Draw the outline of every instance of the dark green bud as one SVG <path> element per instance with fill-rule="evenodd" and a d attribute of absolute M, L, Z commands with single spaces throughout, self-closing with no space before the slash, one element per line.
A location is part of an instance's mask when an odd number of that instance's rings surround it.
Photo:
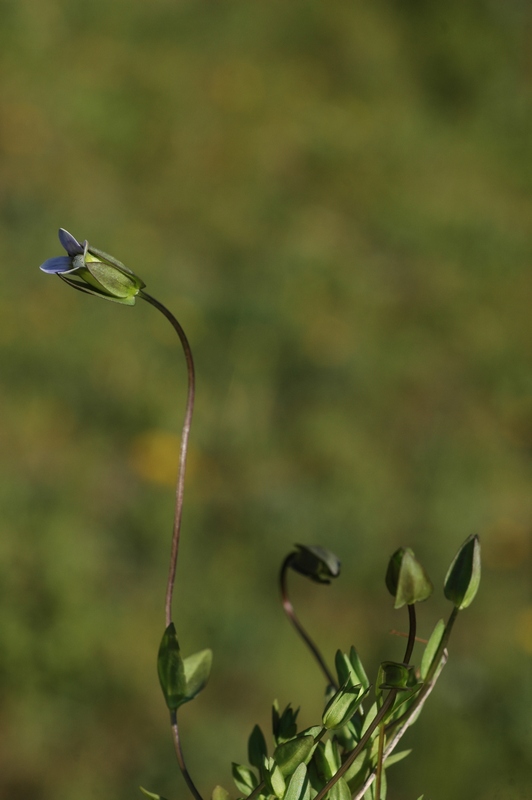
<path fill-rule="evenodd" d="M 292 569 L 316 582 L 326 584 L 330 583 L 331 579 L 338 577 L 340 573 L 341 563 L 334 553 L 326 549 L 319 546 L 308 546 L 296 544 L 300 551 L 293 554 L 289 563 Z"/>
<path fill-rule="evenodd" d="M 461 547 L 451 565 L 445 579 L 444 588 L 445 597 L 453 603 L 457 609 L 462 610 L 469 606 L 478 591 L 481 575 L 481 566 L 480 543 L 478 535 L 468 537 Z"/>

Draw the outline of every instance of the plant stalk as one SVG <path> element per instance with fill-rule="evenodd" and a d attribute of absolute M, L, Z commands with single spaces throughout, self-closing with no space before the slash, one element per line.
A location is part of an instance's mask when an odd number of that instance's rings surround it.
<path fill-rule="evenodd" d="M 195 373 L 192 352 L 184 330 L 173 314 L 159 301 L 144 291 L 140 291 L 138 296 L 148 302 L 163 314 L 169 321 L 178 335 L 182 346 L 186 362 L 188 383 L 185 415 L 182 430 L 178 474 L 176 486 L 176 496 L 169 572 L 165 600 L 165 612 L 166 628 L 172 622 L 172 600 L 176 574 L 183 507 L 184 485 L 189 436 L 193 412 L 195 392 Z"/>
<path fill-rule="evenodd" d="M 280 587 L 283 609 L 286 615 L 315 658 L 328 683 L 336 689 L 338 689 L 338 685 L 327 665 L 318 647 L 308 634 L 302 625 L 297 616 L 288 595 L 287 584 L 287 575 L 291 560 L 295 554 L 291 553 L 285 559 L 282 565 L 280 573 Z"/>

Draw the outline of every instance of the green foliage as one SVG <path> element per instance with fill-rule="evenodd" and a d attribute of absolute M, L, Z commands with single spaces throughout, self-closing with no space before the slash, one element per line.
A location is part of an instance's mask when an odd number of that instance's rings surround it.
<path fill-rule="evenodd" d="M 159 649 L 157 664 L 159 680 L 167 706 L 171 710 L 176 710 L 186 699 L 186 680 L 184 664 L 182 658 L 174 624 L 170 623 L 164 633 Z"/>

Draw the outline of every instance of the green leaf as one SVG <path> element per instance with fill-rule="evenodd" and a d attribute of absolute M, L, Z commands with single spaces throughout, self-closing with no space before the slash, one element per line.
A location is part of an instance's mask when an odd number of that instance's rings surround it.
<path fill-rule="evenodd" d="M 412 751 L 412 748 L 407 750 L 398 752 L 391 755 L 385 760 L 384 764 L 386 768 L 387 768 L 400 761 L 407 757 Z"/>
<path fill-rule="evenodd" d="M 219 785 L 216 785 L 213 790 L 211 800 L 230 800 L 230 794 L 226 789 Z"/>
<path fill-rule="evenodd" d="M 281 800 L 284 796 L 286 790 L 286 786 L 284 778 L 280 768 L 274 761 L 274 759 L 265 757 L 263 765 L 264 779 L 267 787 L 273 795 Z"/>
<path fill-rule="evenodd" d="M 328 550 L 319 546 L 309 546 L 297 544 L 299 552 L 293 554 L 289 564 L 292 569 L 316 582 L 321 583 L 329 584 L 332 579 L 338 577 L 340 573 L 341 563 L 335 554 Z"/>
<path fill-rule="evenodd" d="M 423 653 L 420 670 L 421 679 L 425 680 L 442 639 L 445 628 L 445 624 L 443 619 L 440 619 L 436 624 Z"/>
<path fill-rule="evenodd" d="M 163 635 L 158 654 L 158 673 L 161 686 L 169 710 L 176 710 L 186 699 L 186 680 L 183 660 L 181 655 L 174 624 L 170 623 Z"/>
<path fill-rule="evenodd" d="M 141 786 L 140 787 L 139 786 L 140 790 L 146 797 L 150 798 L 150 800 L 166 800 L 165 798 L 160 795 L 150 792 Z"/>
<path fill-rule="evenodd" d="M 284 800 L 304 800 L 305 796 L 309 791 L 309 781 L 305 764 L 301 763 L 296 769 L 292 775 L 289 782 L 284 795 Z"/>
<path fill-rule="evenodd" d="M 259 782 L 255 773 L 247 767 L 233 762 L 232 765 L 232 776 L 237 789 L 241 792 L 246 795 L 252 792 L 257 787 Z"/>
<path fill-rule="evenodd" d="M 469 606 L 473 600 L 478 590 L 481 574 L 480 542 L 478 535 L 468 537 L 455 557 L 446 575 L 444 586 L 445 597 L 453 603 L 457 609 L 462 610 Z"/>
<path fill-rule="evenodd" d="M 294 711 L 289 703 L 280 716 L 279 709 L 277 701 L 275 701 L 272 710 L 272 725 L 274 738 L 278 744 L 292 739 L 297 733 L 297 717 L 300 709 Z"/>
<path fill-rule="evenodd" d="M 279 767 L 284 777 L 292 774 L 299 765 L 307 760 L 315 747 L 314 737 L 305 735 L 278 745 L 275 750 L 273 756 L 275 762 Z"/>
<path fill-rule="evenodd" d="M 395 598 L 395 608 L 397 609 L 405 605 L 409 605 L 426 600 L 433 593 L 433 586 L 427 574 L 422 566 L 417 560 L 411 548 L 400 548 L 391 556 L 386 575 L 386 585 L 389 591 Z"/>
<path fill-rule="evenodd" d="M 345 779 L 341 776 L 336 782 L 329 791 L 329 800 L 351 800 L 351 792 L 347 783 Z"/>
<path fill-rule="evenodd" d="M 261 728 L 257 725 L 255 725 L 249 738 L 248 743 L 248 759 L 251 765 L 262 771 L 264 760 L 267 755 L 267 746 L 265 738 Z"/>
<path fill-rule="evenodd" d="M 358 680 L 366 691 L 370 687 L 370 682 L 355 647 L 351 646 L 349 655 L 349 659 L 352 666 L 357 676 Z"/>
<path fill-rule="evenodd" d="M 203 689 L 207 683 L 211 673 L 213 653 L 209 648 L 184 658 L 184 668 L 186 684 L 186 697 L 182 702 L 187 702 L 195 698 Z"/>

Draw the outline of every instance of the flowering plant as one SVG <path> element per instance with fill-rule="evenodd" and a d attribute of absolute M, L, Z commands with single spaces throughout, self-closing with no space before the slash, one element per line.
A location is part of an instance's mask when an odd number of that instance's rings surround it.
<path fill-rule="evenodd" d="M 411 751 L 394 752 L 403 735 L 417 719 L 448 658 L 448 641 L 459 612 L 468 607 L 476 595 L 480 579 L 480 546 L 478 536 L 470 536 L 460 548 L 447 573 L 443 593 L 453 606 L 447 622 L 438 620 L 416 667 L 412 662 L 416 635 L 416 604 L 429 599 L 434 587 L 411 548 L 398 548 L 389 561 L 385 581 L 397 609 L 407 606 L 409 628 L 403 661 L 383 661 L 372 686 L 355 646 L 347 653 L 337 650 L 333 673 L 320 650 L 298 619 L 288 593 L 288 575 L 292 570 L 317 583 L 326 584 L 340 575 L 340 559 L 325 547 L 299 544 L 282 562 L 279 581 L 283 610 L 324 674 L 324 711 L 317 724 L 298 732 L 296 711 L 289 705 L 281 712 L 276 702 L 273 706 L 271 755 L 263 731 L 255 724 L 248 742 L 248 765 L 233 764 L 232 774 L 239 797 L 256 800 L 382 800 L 387 796 L 387 769 Z M 180 538 L 186 462 L 195 391 L 195 373 L 191 347 L 180 323 L 164 305 L 144 291 L 145 283 L 117 259 L 60 229 L 58 237 L 68 255 L 50 258 L 40 266 L 44 272 L 58 275 L 65 283 L 88 294 L 132 306 L 139 297 L 158 309 L 170 321 L 180 340 L 187 364 L 188 390 L 181 440 L 169 573 L 165 597 L 165 627 L 158 653 L 158 675 L 169 714 L 177 762 L 194 800 L 204 800 L 186 766 L 179 733 L 178 712 L 180 706 L 193 700 L 206 686 L 212 666 L 212 652 L 208 649 L 183 658 L 171 612 Z M 217 785 L 212 792 L 212 800 L 228 800 L 229 792 Z M 165 799 L 142 788 L 142 792 L 153 800 Z"/>

